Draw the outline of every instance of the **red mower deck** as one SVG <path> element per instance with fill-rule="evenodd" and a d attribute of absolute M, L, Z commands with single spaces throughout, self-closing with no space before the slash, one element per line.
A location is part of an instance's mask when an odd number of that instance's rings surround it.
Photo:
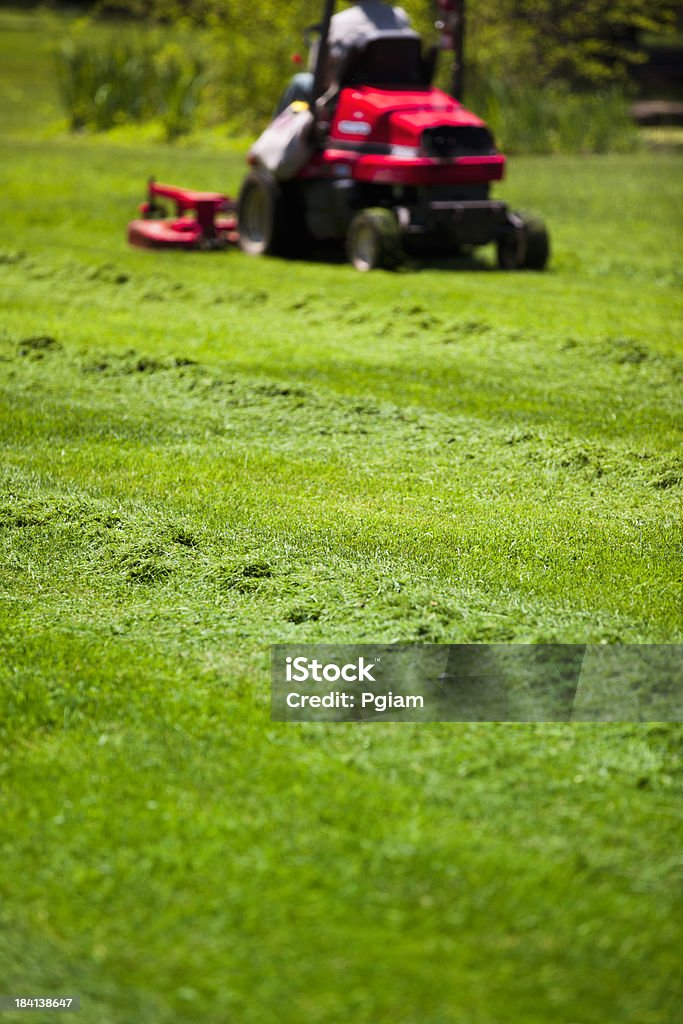
<path fill-rule="evenodd" d="M 150 180 L 148 188 L 148 200 L 139 207 L 143 218 L 132 221 L 128 226 L 128 240 L 131 244 L 145 248 L 170 248 L 192 250 L 220 249 L 238 243 L 239 237 L 235 212 L 237 204 L 229 197 L 221 193 L 196 191 L 160 183 Z M 157 201 L 160 197 L 172 201 L 175 205 L 176 218 L 167 218 L 167 210 Z"/>

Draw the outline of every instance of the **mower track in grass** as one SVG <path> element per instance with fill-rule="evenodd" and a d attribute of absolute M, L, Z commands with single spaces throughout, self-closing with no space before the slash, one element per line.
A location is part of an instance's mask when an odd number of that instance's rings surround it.
<path fill-rule="evenodd" d="M 341 396 L 327 390 L 221 371 L 181 356 L 158 359 L 135 352 L 73 351 L 44 334 L 5 345 L 7 355 L 0 368 L 10 415 L 5 427 L 9 498 L 0 510 L 0 522 L 21 576 L 21 553 L 35 537 L 51 550 L 71 547 L 73 583 L 83 571 L 103 595 L 151 585 L 175 594 L 202 594 L 213 604 L 231 591 L 247 600 L 244 617 L 275 615 L 272 629 L 305 623 L 309 635 L 324 637 L 350 614 L 355 639 L 393 639 L 403 615 L 416 641 L 538 639 L 547 614 L 555 638 L 568 640 L 579 630 L 590 640 L 651 638 L 655 614 L 661 618 L 661 639 L 678 636 L 678 580 L 670 574 L 680 548 L 681 458 L 619 440 L 597 442 L 530 426 L 513 428 L 469 415 L 454 416 Z M 32 451 L 29 470 L 46 496 L 26 502 L 26 451 Z M 317 565 L 326 568 L 324 579 L 305 585 Z M 336 596 L 343 578 L 349 591 L 340 607 Z M 224 555 L 224 545 L 234 546 L 234 560 Z M 166 503 L 157 496 L 172 485 Z M 194 494 L 191 506 L 180 495 Z"/>

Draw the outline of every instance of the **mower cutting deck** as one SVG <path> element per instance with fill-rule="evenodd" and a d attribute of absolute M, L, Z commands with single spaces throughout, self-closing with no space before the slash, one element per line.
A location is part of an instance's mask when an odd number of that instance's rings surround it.
<path fill-rule="evenodd" d="M 226 195 L 212 192 L 201 192 L 158 183 L 151 179 L 148 185 L 148 200 L 139 206 L 143 218 L 132 221 L 128 226 L 128 239 L 131 244 L 144 248 L 209 249 L 220 249 L 238 243 L 239 235 L 237 231 L 236 203 Z M 176 218 L 168 218 L 168 212 L 162 204 L 158 202 L 159 197 L 171 200 L 175 205 Z"/>

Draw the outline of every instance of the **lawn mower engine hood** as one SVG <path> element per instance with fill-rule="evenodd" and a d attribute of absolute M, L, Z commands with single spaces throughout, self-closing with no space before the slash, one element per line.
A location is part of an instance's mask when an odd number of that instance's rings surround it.
<path fill-rule="evenodd" d="M 450 184 L 483 183 L 502 179 L 506 158 L 496 150 L 493 138 L 485 123 L 441 90 L 434 88 L 411 91 L 383 89 L 367 86 L 343 88 L 338 102 L 327 143 L 327 155 L 337 159 L 341 150 L 353 164 L 353 177 L 374 182 L 421 185 L 433 183 Z"/>

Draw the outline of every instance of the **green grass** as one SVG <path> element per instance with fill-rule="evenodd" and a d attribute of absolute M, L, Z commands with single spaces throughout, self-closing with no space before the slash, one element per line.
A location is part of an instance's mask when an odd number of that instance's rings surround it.
<path fill-rule="evenodd" d="M 0 499 L 2 682 L 0 695 L 0 987 L 8 993 L 80 992 L 82 1024 L 180 1024 L 189 1021 L 387 1024 L 674 1024 L 680 1003 L 676 951 L 680 945 L 680 727 L 675 725 L 282 725 L 269 722 L 268 646 L 276 642 L 437 641 L 681 642 L 680 270 L 678 156 L 517 158 L 499 195 L 546 215 L 553 236 L 554 262 L 546 274 L 500 274 L 484 252 L 479 262 L 360 276 L 345 265 L 253 261 L 237 252 L 189 255 L 131 251 L 124 236 L 147 175 L 235 193 L 242 175 L 244 145 L 159 147 L 120 134 L 99 140 L 30 137 L 41 119 L 17 94 L 51 97 L 20 60 L 25 37 L 7 29 L 0 36 L 0 123 L 0 192 L 5 200 L 0 261 L 0 425 L 3 453 Z"/>

